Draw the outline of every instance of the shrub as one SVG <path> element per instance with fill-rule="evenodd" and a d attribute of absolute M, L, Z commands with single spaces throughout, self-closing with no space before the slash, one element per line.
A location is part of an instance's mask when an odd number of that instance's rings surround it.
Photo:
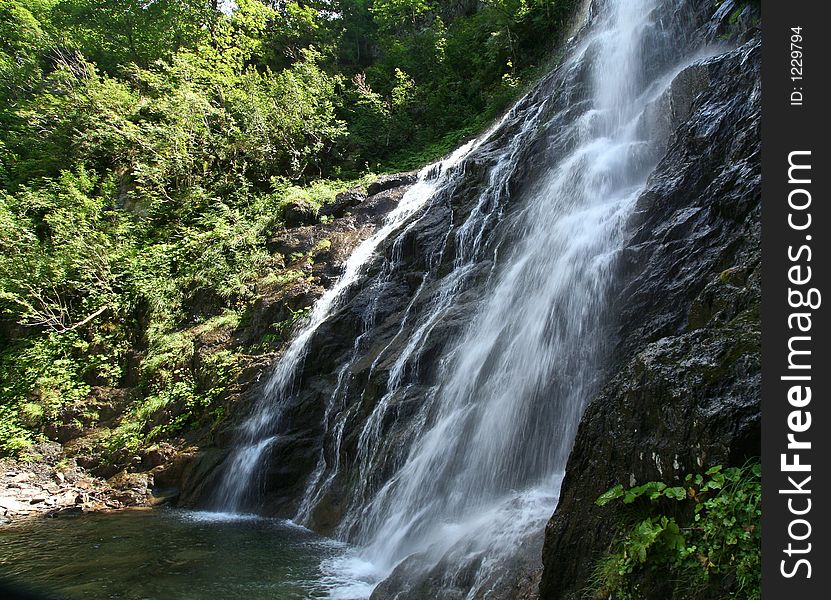
<path fill-rule="evenodd" d="M 719 588 L 725 597 L 755 600 L 760 599 L 761 501 L 761 465 L 754 461 L 742 468 L 715 466 L 701 474 L 687 475 L 682 485 L 671 486 L 655 481 L 628 489 L 619 484 L 601 495 L 596 502 L 599 507 L 617 501 L 643 509 L 647 515 L 616 540 L 613 551 L 596 565 L 591 592 L 593 598 L 628 600 L 644 597 L 641 590 L 650 589 L 657 578 L 676 582 L 676 598 L 691 599 L 706 596 L 708 589 Z"/>

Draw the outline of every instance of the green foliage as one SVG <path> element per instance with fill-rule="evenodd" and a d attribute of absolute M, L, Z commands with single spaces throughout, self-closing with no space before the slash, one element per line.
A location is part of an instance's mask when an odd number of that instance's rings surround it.
<path fill-rule="evenodd" d="M 704 597 L 707 585 L 715 585 L 725 592 L 725 596 L 755 600 L 760 597 L 760 565 L 761 466 L 756 461 L 742 468 L 714 466 L 702 474 L 687 475 L 682 486 L 670 486 L 662 482 L 651 482 L 628 489 L 618 484 L 597 498 L 596 504 L 601 507 L 619 499 L 625 504 L 648 501 L 640 506 L 642 519 L 616 542 L 615 550 L 599 562 L 595 570 L 592 597 L 601 598 L 633 599 L 641 597 L 639 590 L 656 578 L 678 582 L 682 589 L 675 597 L 691 598 Z"/>
<path fill-rule="evenodd" d="M 208 9 L 208 2 L 204 0 L 157 0 L 150 2 L 139 0 L 57 0 L 46 15 L 48 24 L 59 44 L 76 49 L 108 71 L 113 71 L 122 65 L 130 63 L 146 66 L 159 59 L 168 59 L 180 48 L 193 46 L 207 39 L 209 29 L 214 25 L 216 19 Z"/>
<path fill-rule="evenodd" d="M 87 365 L 79 357 L 89 350 L 89 344 L 72 332 L 64 335 L 50 334 L 42 337 L 19 340 L 0 352 L 0 396 L 4 400 L 0 406 L 0 452 L 14 454 L 27 450 L 36 440 L 35 432 L 48 422 L 57 421 L 64 407 L 84 400 L 91 389 L 84 379 Z"/>
<path fill-rule="evenodd" d="M 412 30 L 416 28 L 422 18 L 434 7 L 424 0 L 376 0 L 370 9 L 374 19 L 381 31 L 387 32 Z"/>
<path fill-rule="evenodd" d="M 479 131 L 516 97 L 523 84 L 535 78 L 537 68 L 558 40 L 576 3 L 571 0 L 492 0 L 474 5 L 420 0 L 387 0 L 373 3 L 367 10 L 358 2 L 344 19 L 354 30 L 364 32 L 372 47 L 366 49 L 346 31 L 341 38 L 340 57 L 351 59 L 345 70 L 351 75 L 344 91 L 345 101 L 342 111 L 349 130 L 348 153 L 358 158 L 346 164 L 352 168 L 368 165 L 376 169 L 393 170 L 405 164 L 418 164 L 409 155 L 421 155 L 434 159 L 449 145 L 442 140 L 451 139 L 454 144 L 465 136 Z M 366 53 L 378 58 L 372 61 L 360 60 Z M 400 94 L 406 80 L 406 96 Z"/>
<path fill-rule="evenodd" d="M 202 174 L 217 174 L 246 161 L 262 182 L 265 171 L 318 176 L 400 164 L 408 151 L 418 154 L 453 133 L 480 129 L 529 81 L 556 41 L 575 4 L 574 0 L 491 0 L 476 5 L 420 0 L 327 0 L 308 3 L 241 0 L 228 15 L 206 0 L 140 2 L 136 0 L 1 0 L 0 32 L 4 41 L 0 57 L 3 94 L 16 101 L 2 120 L 14 122 L 6 165 L 16 164 L 27 177 L 40 174 L 53 176 L 67 167 L 67 160 L 118 159 L 118 169 L 158 186 L 194 177 L 193 166 L 203 165 Z"/>
<path fill-rule="evenodd" d="M 276 325 L 254 347 L 198 349 L 201 338 L 234 328 L 261 289 L 294 285 L 306 276 L 301 266 L 326 258 L 326 241 L 302 256 L 284 257 L 268 252 L 267 241 L 281 225 L 287 204 L 302 201 L 317 209 L 347 188 L 350 179 L 368 182 L 374 171 L 418 168 L 482 129 L 536 72 L 575 4 L 573 0 L 497 0 L 463 5 L 437 0 L 316 0 L 310 2 L 246 0 L 225 4 L 202 0 L 0 0 L 0 453 L 20 454 L 65 420 L 86 414 L 95 394 L 121 389 L 122 414 L 101 441 L 113 462 L 155 440 L 213 424 L 222 418 L 245 352 L 270 352 L 306 314 L 301 310 Z"/>

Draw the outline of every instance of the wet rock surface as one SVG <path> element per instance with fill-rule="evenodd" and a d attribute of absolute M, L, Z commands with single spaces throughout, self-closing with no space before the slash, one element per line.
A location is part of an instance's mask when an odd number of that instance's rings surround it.
<path fill-rule="evenodd" d="M 412 185 L 417 179 L 418 171 L 382 176 L 368 186 L 366 193 L 370 196 L 372 196 L 391 189 Z"/>
<path fill-rule="evenodd" d="M 594 499 L 617 483 L 635 485 L 654 480 L 671 481 L 717 464 L 740 465 L 760 452 L 760 322 L 760 170 L 759 139 L 760 91 L 759 82 L 760 42 L 756 36 L 735 51 L 704 63 L 708 85 L 691 103 L 691 114 L 676 130 L 665 156 L 651 177 L 629 225 L 631 232 L 622 260 L 621 287 L 614 301 L 620 313 L 615 362 L 607 384 L 586 409 L 567 468 L 559 505 L 546 530 L 541 597 L 547 599 L 581 599 L 590 582 L 594 561 L 606 552 L 622 520 L 621 508 L 613 503 L 599 509 Z M 675 597 L 671 589 L 653 589 L 651 599 Z"/>
<path fill-rule="evenodd" d="M 477 600 L 489 598 L 508 598 L 512 600 L 533 600 L 537 598 L 541 572 L 539 563 L 542 541 L 539 535 L 530 535 L 513 556 L 507 558 L 495 568 L 485 564 L 487 557 L 481 551 L 462 542 L 425 572 L 424 565 L 433 562 L 426 554 L 416 553 L 400 562 L 390 575 L 376 586 L 369 600 L 385 600 L 390 598 L 418 600 L 428 598 L 432 600 Z M 483 568 L 490 569 L 490 576 L 484 583 L 479 580 Z M 476 587 L 480 588 L 472 596 L 470 591 Z"/>
<path fill-rule="evenodd" d="M 380 177 L 381 185 L 369 188 L 357 187 L 338 194 L 333 204 L 326 204 L 315 218 L 315 224 L 286 227 L 276 232 L 267 242 L 269 251 L 288 257 L 283 269 L 275 274 L 278 284 L 261 286 L 245 322 L 220 343 L 249 345 L 274 332 L 274 325 L 291 320 L 295 314 L 307 309 L 336 281 L 355 247 L 375 232 L 388 212 L 395 208 L 415 179 L 412 173 Z M 235 426 L 246 416 L 250 403 L 262 390 L 270 367 L 279 356 L 291 333 L 288 329 L 271 350 L 252 358 L 239 381 L 241 396 L 231 408 L 235 417 L 228 427 L 212 433 L 209 439 L 184 448 L 170 461 L 154 470 L 156 485 L 161 493 L 184 506 L 209 504 L 221 463 L 233 442 Z M 282 453 L 280 460 L 271 462 L 269 477 L 273 478 L 271 487 L 279 492 L 271 496 L 264 512 L 291 516 L 288 506 L 293 506 L 305 477 L 314 466 L 318 443 L 313 437 L 285 436 L 273 451 Z"/>

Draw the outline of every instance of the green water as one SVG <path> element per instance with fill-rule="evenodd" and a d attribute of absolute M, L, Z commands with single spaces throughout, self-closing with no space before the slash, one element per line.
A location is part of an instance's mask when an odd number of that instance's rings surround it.
<path fill-rule="evenodd" d="M 321 569 L 321 561 L 333 558 L 344 551 L 343 547 L 288 522 L 272 519 L 244 518 L 174 510 L 128 511 L 63 519 L 42 519 L 15 526 L 0 526 L 0 579 L 25 585 L 52 598 L 93 599 L 201 600 L 206 599 L 253 600 L 327 597 L 339 584 L 327 580 Z"/>

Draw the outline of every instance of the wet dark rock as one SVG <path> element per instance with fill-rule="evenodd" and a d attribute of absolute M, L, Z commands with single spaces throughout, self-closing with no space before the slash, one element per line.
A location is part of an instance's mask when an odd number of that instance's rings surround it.
<path fill-rule="evenodd" d="M 462 600 L 467 597 L 467 592 L 474 582 L 477 569 L 481 566 L 483 556 L 474 557 L 464 568 L 459 569 L 452 565 L 453 576 L 449 577 L 447 575 L 449 565 L 441 563 L 432 569 L 424 571 L 422 566 L 427 556 L 423 553 L 413 555 L 401 562 L 388 577 L 373 590 L 370 600 L 381 600 L 394 597 L 402 600 L 426 598 L 433 598 L 437 600 Z"/>
<path fill-rule="evenodd" d="M 319 215 L 335 218 L 340 218 L 346 215 L 350 210 L 359 205 L 367 198 L 367 194 L 360 188 L 354 188 L 336 195 L 334 202 L 324 205 L 320 210 Z"/>
<path fill-rule="evenodd" d="M 156 488 L 151 489 L 151 496 L 149 502 L 150 505 L 154 507 L 158 506 L 171 505 L 175 504 L 179 498 L 179 492 L 178 488 Z"/>
<path fill-rule="evenodd" d="M 749 41 L 750 36 L 758 34 L 760 22 L 760 2 L 753 0 L 725 0 L 718 7 L 707 27 L 707 39 L 712 42 L 731 40 Z"/>
<path fill-rule="evenodd" d="M 599 509 L 593 500 L 615 484 L 634 485 L 654 480 L 673 481 L 716 464 L 740 465 L 760 451 L 759 391 L 760 381 L 759 347 L 760 255 L 759 75 L 760 43 L 755 39 L 733 52 L 697 67 L 696 78 L 709 84 L 692 100 L 690 116 L 677 129 L 664 157 L 650 178 L 629 226 L 632 233 L 623 255 L 622 285 L 615 302 L 621 313 L 615 362 L 606 385 L 585 411 L 567 468 L 559 505 L 546 530 L 541 599 L 581 599 L 590 582 L 595 559 L 603 555 L 624 521 L 622 508 L 613 503 Z M 684 594 L 671 587 L 647 589 L 645 599 L 681 598 Z"/>
<path fill-rule="evenodd" d="M 513 556 L 504 558 L 499 565 L 488 564 L 489 576 L 483 581 L 480 576 L 486 556 L 463 540 L 452 547 L 437 561 L 429 556 L 429 552 L 416 553 L 403 560 L 386 579 L 379 583 L 373 591 L 370 600 L 385 600 L 393 597 L 399 600 L 420 600 L 428 598 L 439 600 L 483 600 L 491 598 L 508 598 L 512 600 L 533 600 L 537 598 L 540 571 L 541 535 L 530 535 L 517 549 Z"/>
<path fill-rule="evenodd" d="M 672 134 L 688 117 L 698 95 L 709 87 L 709 70 L 706 65 L 696 64 L 682 70 L 673 80 L 668 90 L 646 108 L 643 119 L 640 126 L 648 130 L 660 131 L 665 139 L 671 140 Z M 657 148 L 661 152 L 665 151 L 666 147 Z"/>
<path fill-rule="evenodd" d="M 179 452 L 170 460 L 152 470 L 153 480 L 153 490 L 164 490 L 165 495 L 176 498 L 178 504 L 185 506 L 192 506 L 201 498 L 205 496 L 205 488 L 212 482 L 217 468 L 228 454 L 226 449 L 209 447 L 204 449 L 192 448 Z"/>
<path fill-rule="evenodd" d="M 411 185 L 417 180 L 418 174 L 417 170 L 412 172 L 381 176 L 367 187 L 367 195 L 372 196 L 391 189 Z"/>

